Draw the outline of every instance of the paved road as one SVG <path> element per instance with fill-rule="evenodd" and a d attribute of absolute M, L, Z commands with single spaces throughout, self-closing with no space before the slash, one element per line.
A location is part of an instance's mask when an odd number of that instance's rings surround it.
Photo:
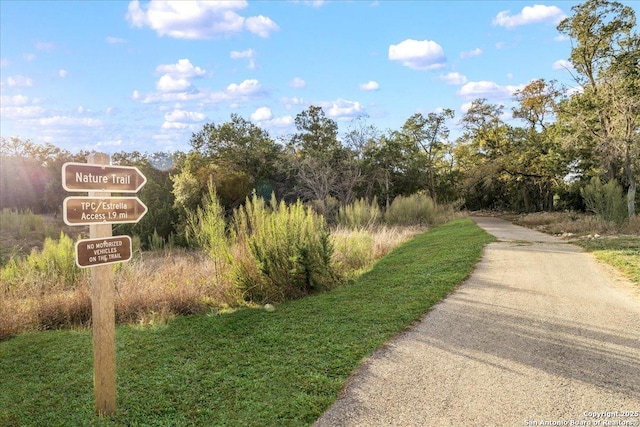
<path fill-rule="evenodd" d="M 624 411 L 640 412 L 640 299 L 637 287 L 616 277 L 590 255 L 556 238 L 523 228 L 495 218 L 473 218 L 477 223 L 501 241 L 487 245 L 482 259 L 469 279 L 449 297 L 429 312 L 417 326 L 395 338 L 363 363 L 334 405 L 318 420 L 315 426 L 490 426 L 559 425 L 603 425 L 639 425 L 613 423 L 621 421 L 638 423 L 638 415 L 625 416 Z"/>

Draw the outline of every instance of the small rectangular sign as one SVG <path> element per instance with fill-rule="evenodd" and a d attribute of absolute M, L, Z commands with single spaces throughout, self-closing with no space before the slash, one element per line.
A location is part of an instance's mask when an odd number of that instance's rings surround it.
<path fill-rule="evenodd" d="M 104 197 L 106 198 L 95 197 L 71 196 L 64 199 L 63 204 L 63 220 L 68 225 L 112 224 L 125 223 L 136 223 L 147 213 L 147 207 L 136 197 Z"/>
<path fill-rule="evenodd" d="M 117 263 L 129 261 L 132 256 L 132 239 L 128 236 L 125 235 L 95 239 L 89 239 L 79 240 L 76 244 L 76 264 L 81 268 L 91 267 L 101 265 Z"/>
<path fill-rule="evenodd" d="M 145 184 L 147 180 L 142 174 L 139 169 L 133 166 L 116 166 L 68 162 L 62 165 L 62 186 L 67 191 L 94 191 L 134 193 L 139 191 Z"/>

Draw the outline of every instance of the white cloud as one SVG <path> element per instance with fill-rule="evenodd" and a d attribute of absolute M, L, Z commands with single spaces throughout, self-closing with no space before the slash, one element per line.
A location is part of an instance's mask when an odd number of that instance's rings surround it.
<path fill-rule="evenodd" d="M 4 58 L 0 58 L 0 67 L 6 67 L 10 65 L 10 61 L 8 59 Z"/>
<path fill-rule="evenodd" d="M 462 86 L 458 92 L 458 94 L 468 99 L 485 98 L 492 100 L 510 98 L 516 90 L 524 89 L 524 85 L 516 86 L 509 85 L 505 86 L 501 86 L 493 82 L 487 81 L 479 81 L 475 82 L 469 82 Z"/>
<path fill-rule="evenodd" d="M 54 117 L 40 118 L 37 123 L 42 126 L 67 127 L 93 127 L 91 128 L 100 127 L 103 125 L 102 121 L 98 119 L 78 117 L 60 116 L 52 116 Z"/>
<path fill-rule="evenodd" d="M 466 83 L 467 83 L 467 78 L 459 73 L 455 72 L 451 72 L 445 75 L 441 75 L 440 77 L 446 84 L 451 85 L 462 85 Z"/>
<path fill-rule="evenodd" d="M 245 25 L 246 29 L 250 32 L 257 35 L 262 38 L 268 38 L 271 32 L 279 31 L 279 26 L 269 18 L 262 15 L 257 16 L 246 18 Z"/>
<path fill-rule="evenodd" d="M 29 101 L 29 98 L 23 95 L 8 96 L 2 95 L 0 98 L 0 104 L 4 107 L 10 107 L 27 105 Z"/>
<path fill-rule="evenodd" d="M 248 4 L 246 1 L 208 1 L 204 2 L 188 1 L 168 1 L 152 0 L 141 7 L 139 0 L 132 0 L 129 5 L 126 17 L 132 26 L 141 28 L 147 26 L 155 30 L 158 35 L 182 39 L 209 39 L 223 35 L 229 35 L 246 30 L 261 37 L 268 37 L 271 32 L 280 29 L 270 18 L 261 15 L 247 18 L 239 15 L 236 11 L 246 8 Z"/>
<path fill-rule="evenodd" d="M 250 119 L 257 122 L 261 121 L 270 120 L 274 117 L 273 116 L 271 109 L 267 107 L 259 107 L 255 112 L 250 115 Z"/>
<path fill-rule="evenodd" d="M 168 92 L 152 93 L 145 96 L 141 101 L 143 104 L 154 103 L 179 102 L 184 102 L 193 101 L 205 98 L 206 94 L 200 92 L 192 89 L 191 91 L 187 92 Z M 136 99 L 135 96 L 137 91 L 134 91 L 134 100 L 139 100 L 140 96 L 138 92 Z"/>
<path fill-rule="evenodd" d="M 60 69 L 58 72 L 58 74 L 60 78 L 64 78 L 68 76 L 68 71 L 63 69 Z"/>
<path fill-rule="evenodd" d="M 291 126 L 294 122 L 294 118 L 291 116 L 287 115 L 282 117 L 277 117 L 267 121 L 265 124 L 271 127 L 278 127 L 280 128 L 287 127 Z"/>
<path fill-rule="evenodd" d="M 366 83 L 364 83 L 359 85 L 360 89 L 360 90 L 367 91 L 375 91 L 379 90 L 380 86 L 376 81 L 370 81 Z"/>
<path fill-rule="evenodd" d="M 109 36 L 107 36 L 105 40 L 106 40 L 107 43 L 112 44 L 117 44 L 126 43 L 126 40 L 121 38 Z"/>
<path fill-rule="evenodd" d="M 505 48 L 506 47 L 506 43 L 504 41 L 500 41 L 495 44 L 496 49 L 500 50 Z"/>
<path fill-rule="evenodd" d="M 571 39 L 567 36 L 563 34 L 561 34 L 554 37 L 554 41 L 555 41 L 561 42 L 566 41 Z"/>
<path fill-rule="evenodd" d="M 132 94 L 132 99 L 135 100 L 139 100 L 140 98 L 140 94 L 138 90 L 134 90 Z"/>
<path fill-rule="evenodd" d="M 388 53 L 389 60 L 396 61 L 400 61 L 403 65 L 416 70 L 433 70 L 445 67 L 446 58 L 442 47 L 434 41 L 426 40 L 419 41 L 411 39 L 407 39 L 396 45 L 390 45 Z"/>
<path fill-rule="evenodd" d="M 173 111 L 166 113 L 164 117 L 165 121 L 161 127 L 163 129 L 185 129 L 192 125 L 192 124 L 201 122 L 205 120 L 206 116 L 202 113 L 178 109 L 174 109 Z"/>
<path fill-rule="evenodd" d="M 280 98 L 280 102 L 284 105 L 287 110 L 289 110 L 293 108 L 293 106 L 303 105 L 307 105 L 304 99 L 296 97 L 289 98 L 285 97 L 281 97 L 283 98 Z"/>
<path fill-rule="evenodd" d="M 36 55 L 32 53 L 26 53 L 22 55 L 23 59 L 27 61 L 32 61 L 36 59 Z"/>
<path fill-rule="evenodd" d="M 215 92 L 209 95 L 209 100 L 212 102 L 221 102 L 226 101 L 232 103 L 241 101 L 245 101 L 255 96 L 263 94 L 264 90 L 258 80 L 254 79 L 249 79 L 237 84 L 233 83 L 228 85 L 225 91 L 219 92 Z"/>
<path fill-rule="evenodd" d="M 231 83 L 227 88 L 227 93 L 241 96 L 254 94 L 260 92 L 262 88 L 258 80 L 254 79 L 248 79 L 239 84 Z"/>
<path fill-rule="evenodd" d="M 205 70 L 192 64 L 189 59 L 181 59 L 175 64 L 166 64 L 160 65 L 156 67 L 156 72 L 165 74 L 175 78 L 181 78 L 185 79 L 195 77 L 201 77 L 207 74 Z"/>
<path fill-rule="evenodd" d="M 320 103 L 322 108 L 326 111 L 328 116 L 337 120 L 349 120 L 366 115 L 366 113 L 359 102 L 355 101 L 351 101 L 340 98 L 334 101 Z"/>
<path fill-rule="evenodd" d="M 465 59 L 481 55 L 483 53 L 482 49 L 478 48 L 476 48 L 468 51 L 464 51 L 460 53 L 460 57 L 463 59 Z"/>
<path fill-rule="evenodd" d="M 40 42 L 36 42 L 36 49 L 40 51 L 51 52 L 55 50 L 57 45 L 53 42 L 45 41 L 38 41 Z"/>
<path fill-rule="evenodd" d="M 230 58 L 233 59 L 247 59 L 249 60 L 248 64 L 248 68 L 250 69 L 254 69 L 256 68 L 256 64 L 254 59 L 255 55 L 255 51 L 252 49 L 246 49 L 248 50 L 240 51 L 231 51 L 230 54 Z"/>
<path fill-rule="evenodd" d="M 520 13 L 512 16 L 510 10 L 500 11 L 493 21 L 493 25 L 498 26 L 502 26 L 509 29 L 514 28 L 518 26 L 537 23 L 548 23 L 557 24 L 567 16 L 556 6 L 534 5 L 534 6 L 525 6 Z"/>
<path fill-rule="evenodd" d="M 557 70 L 565 70 L 563 69 L 573 70 L 573 65 L 568 61 L 563 59 L 555 61 L 552 65 L 552 69 Z"/>
<path fill-rule="evenodd" d="M 191 83 L 187 79 L 181 78 L 175 78 L 167 74 L 162 76 L 157 83 L 156 87 L 159 91 L 166 92 L 181 92 L 186 90 L 191 87 Z"/>
<path fill-rule="evenodd" d="M 7 85 L 11 87 L 29 87 L 33 86 L 33 80 L 30 78 L 25 76 L 19 75 L 15 75 L 17 76 L 12 76 L 7 78 Z"/>
<path fill-rule="evenodd" d="M 45 112 L 44 108 L 37 106 L 5 106 L 4 96 L 2 102 L 2 107 L 0 107 L 0 114 L 5 118 L 13 120 L 17 120 L 30 119 L 41 117 Z"/>
<path fill-rule="evenodd" d="M 289 83 L 289 86 L 293 88 L 300 89 L 305 88 L 306 86 L 306 82 L 302 79 L 298 77 L 294 77 Z"/>
<path fill-rule="evenodd" d="M 314 8 L 318 8 L 325 4 L 325 0 L 305 0 L 304 3 L 305 4 L 310 6 Z"/>

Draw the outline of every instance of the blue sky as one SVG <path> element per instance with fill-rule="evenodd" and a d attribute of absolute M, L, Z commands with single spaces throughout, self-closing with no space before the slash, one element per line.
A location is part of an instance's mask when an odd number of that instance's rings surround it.
<path fill-rule="evenodd" d="M 569 1 L 262 1 L 258 2 L 54 1 L 1 1 L 0 6 L 0 75 L 1 89 L 0 136 L 18 136 L 39 143 L 50 143 L 70 151 L 95 150 L 112 154 L 118 151 L 189 151 L 189 136 L 208 122 L 224 123 L 234 112 L 267 130 L 275 138 L 295 132 L 294 117 L 311 105 L 320 105 L 345 133 L 358 117 L 382 131 L 399 129 L 412 114 L 433 112 L 452 107 L 457 117 L 449 123 L 455 136 L 457 123 L 472 100 L 481 97 L 506 106 L 509 112 L 511 94 L 535 78 L 555 79 L 574 87 L 566 67 L 572 43 L 559 35 L 555 27 L 577 2 Z M 626 1 L 637 12 L 640 4 Z"/>

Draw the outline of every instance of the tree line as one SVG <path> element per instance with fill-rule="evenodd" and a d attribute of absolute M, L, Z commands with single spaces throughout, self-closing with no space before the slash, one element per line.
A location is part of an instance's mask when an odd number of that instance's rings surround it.
<path fill-rule="evenodd" d="M 457 119 L 452 109 L 410 116 L 400 129 L 382 131 L 362 119 L 354 120 L 344 134 L 339 134 L 337 123 L 318 106 L 311 106 L 295 116 L 296 133 L 276 140 L 258 126 L 234 113 L 225 123 L 208 123 L 192 135 L 188 152 L 162 153 L 118 152 L 111 157 L 114 164 L 138 166 L 148 179 L 139 196 L 150 210 L 139 224 L 117 226 L 146 239 L 155 233 L 166 239 L 183 234 L 186 215 L 199 206 L 212 183 L 223 206 L 229 211 L 241 205 L 252 192 L 268 200 L 271 194 L 284 201 L 304 200 L 330 220 L 340 208 L 358 199 L 375 200 L 387 207 L 395 197 L 422 192 L 438 203 L 456 203 L 468 209 L 505 209 L 525 212 L 564 209 L 584 210 L 593 208 L 585 203 L 585 189 L 592 193 L 597 184 L 609 183 L 625 191 L 626 216 L 636 215 L 637 181 L 640 171 L 640 41 L 633 9 L 612 0 L 590 0 L 572 8 L 573 14 L 558 25 L 558 31 L 572 39 L 571 72 L 578 88 L 571 91 L 552 80 L 536 79 L 514 93 L 515 106 L 508 115 L 504 106 L 481 99 L 473 101 L 470 108 Z M 85 162 L 88 152 L 72 153 L 54 146 L 13 137 L 1 140 L 0 207 L 37 212 L 59 212 L 66 194 L 61 186 L 61 165 L 67 161 Z M 463 132 L 453 141 L 449 127 L 456 119 Z M 504 119 L 509 115 L 519 123 Z"/>

